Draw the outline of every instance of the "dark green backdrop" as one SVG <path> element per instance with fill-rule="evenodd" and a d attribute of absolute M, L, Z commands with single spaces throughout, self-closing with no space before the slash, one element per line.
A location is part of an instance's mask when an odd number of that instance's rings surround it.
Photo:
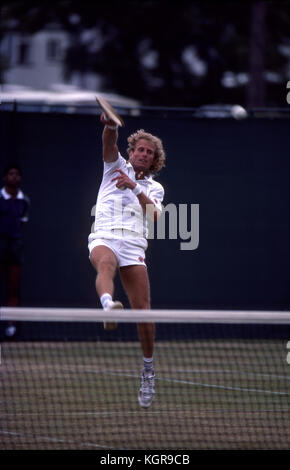
<path fill-rule="evenodd" d="M 127 117 L 125 129 L 120 130 L 119 145 L 122 155 L 126 155 L 126 138 L 134 130 L 142 128 L 160 136 L 163 140 L 167 155 L 167 164 L 158 179 L 165 187 L 165 203 L 200 204 L 200 241 L 198 249 L 193 251 L 180 251 L 180 240 L 152 240 L 147 255 L 151 284 L 153 308 L 193 308 L 290 309 L 290 251 L 289 244 L 290 222 L 289 211 L 290 201 L 289 120 L 251 120 L 241 121 Z M 30 221 L 25 230 L 25 258 L 22 287 L 22 306 L 92 307 L 99 305 L 94 288 L 94 272 L 88 260 L 87 239 L 93 219 L 91 215 L 102 173 L 101 148 L 102 127 L 97 117 L 90 115 L 48 114 L 1 112 L 1 167 L 17 159 L 23 170 L 23 189 L 31 199 Z M 128 305 L 118 282 L 116 295 Z"/>

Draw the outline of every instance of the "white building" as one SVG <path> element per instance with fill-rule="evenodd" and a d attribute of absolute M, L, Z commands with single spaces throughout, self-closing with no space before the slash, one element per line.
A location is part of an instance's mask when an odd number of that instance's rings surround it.
<path fill-rule="evenodd" d="M 4 84 L 1 83 L 0 102 L 34 102 L 50 104 L 90 104 L 95 103 L 95 96 L 99 93 L 113 105 L 117 106 L 134 107 L 140 104 L 136 100 L 111 93 L 102 91 L 102 84 L 100 76 L 96 73 L 82 73 L 74 72 L 69 80 L 64 79 L 64 58 L 71 41 L 70 33 L 64 31 L 58 23 L 49 23 L 42 30 L 30 35 L 24 35 L 17 31 L 7 31 L 0 44 L 0 52 L 8 66 L 4 74 Z"/>
<path fill-rule="evenodd" d="M 8 61 L 9 68 L 4 74 L 5 83 L 32 87 L 38 89 L 48 89 L 53 84 L 64 82 L 63 73 L 63 61 L 66 50 L 69 44 L 69 34 L 61 29 L 58 24 L 50 23 L 43 30 L 39 31 L 32 35 L 24 35 L 14 31 L 7 32 L 4 36 L 0 46 L 1 53 Z"/>

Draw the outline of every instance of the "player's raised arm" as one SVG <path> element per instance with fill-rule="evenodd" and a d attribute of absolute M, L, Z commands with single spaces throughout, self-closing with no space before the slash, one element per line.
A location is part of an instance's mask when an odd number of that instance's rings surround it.
<path fill-rule="evenodd" d="M 117 144 L 118 134 L 118 127 L 114 121 L 107 119 L 103 112 L 101 118 L 101 122 L 105 125 L 102 136 L 103 150 L 103 160 L 108 163 L 116 161 L 118 157 L 118 152 L 119 152 Z"/>

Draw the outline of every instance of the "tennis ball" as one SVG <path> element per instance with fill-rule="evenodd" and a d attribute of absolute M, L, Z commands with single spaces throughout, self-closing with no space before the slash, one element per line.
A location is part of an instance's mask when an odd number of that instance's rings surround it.
<path fill-rule="evenodd" d="M 238 120 L 244 119 L 247 118 L 248 114 L 247 112 L 242 106 L 238 105 L 233 105 L 231 109 L 231 113 L 232 117 Z"/>

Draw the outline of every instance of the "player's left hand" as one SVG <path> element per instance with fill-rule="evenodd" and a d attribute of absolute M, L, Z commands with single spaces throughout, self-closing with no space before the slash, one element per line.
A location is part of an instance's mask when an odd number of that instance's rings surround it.
<path fill-rule="evenodd" d="M 136 185 L 136 183 L 131 180 L 128 176 L 128 175 L 124 173 L 121 169 L 117 169 L 113 171 L 120 173 L 110 181 L 112 182 L 117 181 L 116 183 L 116 187 L 120 189 L 127 189 L 125 188 L 133 189 Z"/>

